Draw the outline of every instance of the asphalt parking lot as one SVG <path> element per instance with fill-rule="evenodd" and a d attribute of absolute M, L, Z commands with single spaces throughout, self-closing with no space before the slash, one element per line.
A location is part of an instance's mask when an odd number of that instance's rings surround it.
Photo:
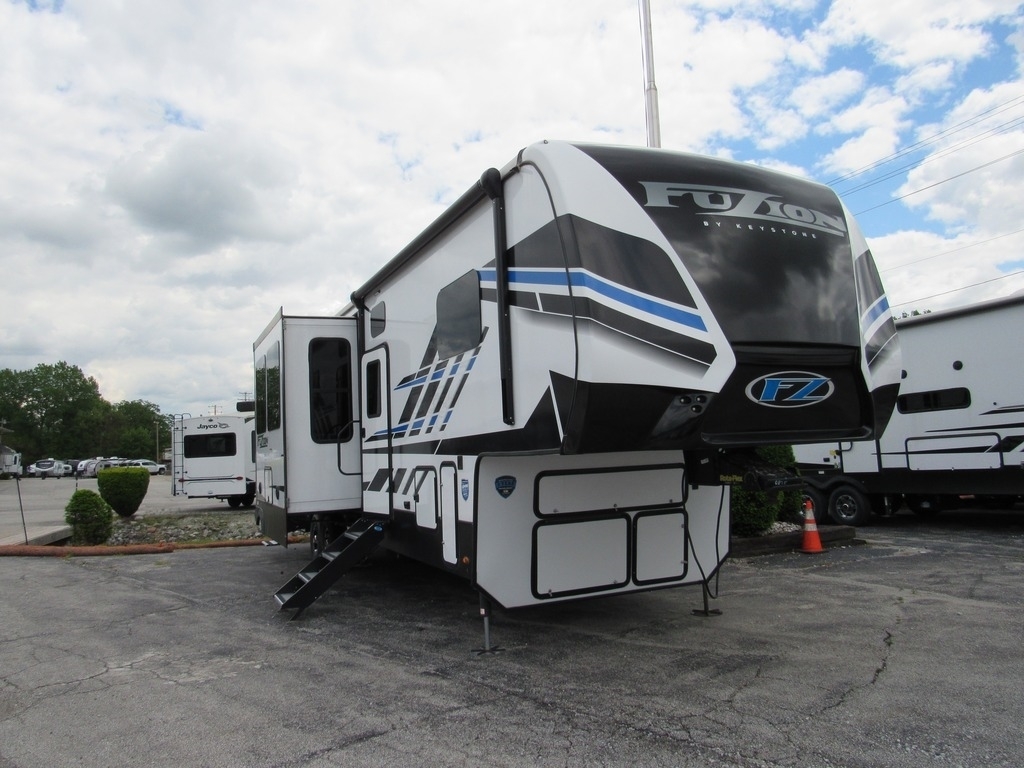
<path fill-rule="evenodd" d="M 675 589 L 494 614 L 492 637 L 502 652 L 477 656 L 483 637 L 476 595 L 465 582 L 383 553 L 350 574 L 296 620 L 278 611 L 271 595 L 309 559 L 304 546 L 175 551 L 157 555 L 80 558 L 0 558 L 0 644 L 0 768 L 83 766 L 759 766 L 1020 766 L 1024 760 L 1019 714 L 1024 710 L 1024 596 L 1024 511 L 948 513 L 931 522 L 903 516 L 857 531 L 864 543 L 815 555 L 781 554 L 729 560 L 717 585 L 720 617 L 693 616 L 701 601 L 699 589 Z"/>

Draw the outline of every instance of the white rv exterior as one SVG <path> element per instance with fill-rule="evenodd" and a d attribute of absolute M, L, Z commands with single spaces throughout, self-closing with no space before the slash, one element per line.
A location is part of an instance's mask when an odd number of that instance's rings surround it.
<path fill-rule="evenodd" d="M 349 534 L 468 578 L 485 599 L 508 608 L 663 587 L 708 584 L 729 552 L 729 484 L 744 478 L 770 486 L 778 479 L 754 464 L 752 446 L 869 437 L 888 419 L 898 380 L 899 358 L 892 320 L 867 244 L 834 192 L 820 185 L 755 167 L 661 150 L 545 142 L 527 147 L 503 170 L 490 169 L 452 207 L 357 291 L 341 317 L 313 319 L 278 315 L 254 344 L 257 433 L 257 505 L 265 532 L 284 544 L 287 529 L 333 524 L 336 532 L 359 518 Z M 322 552 L 313 536 L 317 558 L 276 595 L 283 608 L 307 606 L 298 596 L 343 550 Z M 336 338 L 334 367 L 324 366 L 311 345 Z M 330 391 L 333 401 L 317 406 L 315 395 Z M 324 386 L 324 369 L 339 380 Z"/>
<path fill-rule="evenodd" d="M 8 446 L 0 444 L 0 475 L 9 475 L 13 477 L 21 477 L 23 470 L 21 460 L 21 453 L 16 451 Z"/>
<path fill-rule="evenodd" d="M 1024 327 L 1024 296 L 1020 295 L 955 309 L 896 319 L 903 356 L 903 371 L 896 408 L 885 430 L 872 441 L 844 441 L 794 447 L 798 464 L 812 490 L 816 504 L 835 522 L 857 525 L 867 522 L 872 513 L 888 514 L 904 503 L 917 512 L 937 511 L 960 503 L 960 496 L 989 497 L 1000 503 L 1012 503 L 1024 494 L 1024 347 L 1015 335 Z"/>
<path fill-rule="evenodd" d="M 254 345 L 256 377 L 256 432 L 257 513 L 263 533 L 287 546 L 287 531 L 307 527 L 317 548 L 344 530 L 347 513 L 359 513 L 361 506 L 360 448 L 357 437 L 358 383 L 355 378 L 356 324 L 354 318 L 284 316 L 283 311 L 278 313 Z"/>
<path fill-rule="evenodd" d="M 219 499 L 226 500 L 231 507 L 249 506 L 253 503 L 255 490 L 255 425 L 252 416 L 230 415 L 195 417 L 181 415 L 175 417 L 172 428 L 172 495 L 182 495 L 190 498 Z"/>

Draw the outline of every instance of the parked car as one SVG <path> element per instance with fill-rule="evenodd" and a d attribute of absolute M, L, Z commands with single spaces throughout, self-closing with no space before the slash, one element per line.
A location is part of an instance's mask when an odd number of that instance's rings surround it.
<path fill-rule="evenodd" d="M 137 459 L 126 462 L 125 466 L 145 467 L 151 475 L 157 474 L 162 475 L 166 473 L 166 467 L 151 460 L 145 459 Z"/>

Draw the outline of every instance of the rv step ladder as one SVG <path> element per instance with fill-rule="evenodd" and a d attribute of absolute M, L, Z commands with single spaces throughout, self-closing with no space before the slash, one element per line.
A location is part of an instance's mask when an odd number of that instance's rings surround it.
<path fill-rule="evenodd" d="M 385 536 L 386 521 L 370 518 L 360 518 L 281 588 L 274 596 L 281 609 L 303 609 L 309 606 L 343 575 L 373 551 Z"/>

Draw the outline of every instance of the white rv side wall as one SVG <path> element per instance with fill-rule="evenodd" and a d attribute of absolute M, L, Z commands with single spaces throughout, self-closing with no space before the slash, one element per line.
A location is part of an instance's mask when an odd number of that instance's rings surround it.
<path fill-rule="evenodd" d="M 1016 342 L 1015 330 L 1024 327 L 1024 296 L 931 315 L 924 315 L 897 321 L 905 375 L 900 384 L 900 396 L 962 387 L 970 391 L 970 407 L 903 413 L 897 407 L 879 440 L 794 446 L 798 463 L 827 470 L 838 469 L 847 474 L 872 474 L 889 470 L 945 472 L 960 470 L 988 470 L 1003 467 L 1024 467 L 1024 445 L 1019 441 L 1001 446 L 1001 440 L 1024 431 L 1020 425 L 1024 411 L 1024 395 L 1020 383 L 1024 375 L 1024 346 Z"/>
<path fill-rule="evenodd" d="M 569 600 L 588 594 L 615 594 L 657 587 L 702 583 L 715 572 L 729 551 L 728 488 L 721 486 L 692 488 L 684 506 L 685 473 L 679 451 L 639 453 L 562 456 L 482 457 L 478 462 L 475 504 L 477 527 L 476 578 L 480 587 L 505 608 Z"/>
<path fill-rule="evenodd" d="M 358 425 L 354 425 L 352 438 L 341 444 L 340 468 L 353 474 L 343 475 L 339 468 L 339 447 L 337 443 L 315 443 L 311 436 L 310 414 L 311 410 L 308 354 L 310 343 L 316 338 L 347 339 L 351 347 L 352 375 L 356 375 L 358 370 L 354 320 L 347 318 L 294 318 L 285 316 L 284 321 L 284 412 L 289 420 L 285 432 L 287 444 L 285 453 L 287 513 L 294 514 L 359 509 L 361 502 L 359 439 Z M 358 386 L 351 380 L 351 413 L 357 414 Z"/>

